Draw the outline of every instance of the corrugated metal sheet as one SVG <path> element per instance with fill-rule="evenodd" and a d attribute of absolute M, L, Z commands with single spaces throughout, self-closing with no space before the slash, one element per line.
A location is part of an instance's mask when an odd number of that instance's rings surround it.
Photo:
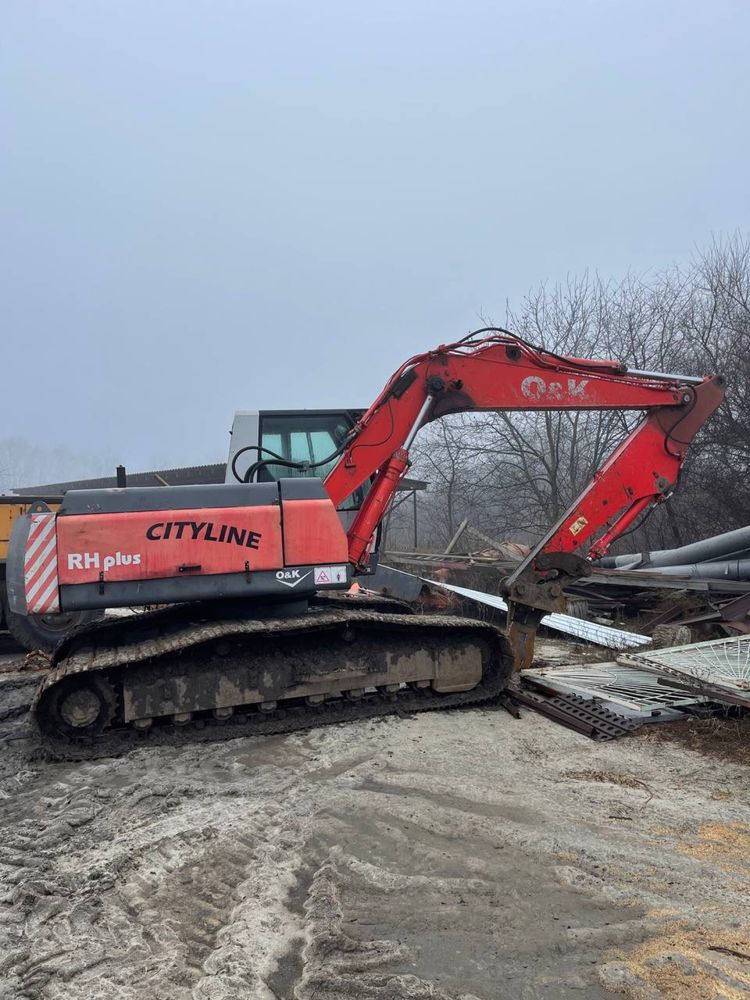
<path fill-rule="evenodd" d="M 541 620 L 544 626 L 577 638 L 613 649 L 622 650 L 650 644 L 652 640 L 646 636 L 590 622 L 564 614 L 552 613 Z M 461 596 L 507 612 L 507 604 L 501 597 L 428 579 L 426 583 L 446 589 Z"/>

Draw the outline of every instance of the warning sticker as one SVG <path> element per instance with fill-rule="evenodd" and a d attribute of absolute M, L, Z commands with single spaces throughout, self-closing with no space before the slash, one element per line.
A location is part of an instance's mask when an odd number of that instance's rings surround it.
<path fill-rule="evenodd" d="M 341 584 L 346 582 L 346 565 L 337 565 L 335 566 L 323 566 L 315 567 L 314 572 L 314 585 L 320 585 Z"/>
<path fill-rule="evenodd" d="M 573 536 L 577 536 L 589 523 L 587 519 L 582 515 L 581 515 L 572 523 L 569 529 Z"/>

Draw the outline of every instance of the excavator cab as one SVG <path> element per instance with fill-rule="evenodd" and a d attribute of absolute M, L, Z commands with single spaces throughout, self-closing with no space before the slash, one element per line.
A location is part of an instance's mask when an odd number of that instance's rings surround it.
<path fill-rule="evenodd" d="M 234 417 L 225 479 L 225 483 L 250 482 L 274 482 L 283 478 L 324 478 L 336 463 L 341 447 L 364 410 L 359 409 L 331 410 L 280 410 L 238 411 Z M 366 486 L 361 486 L 338 507 L 346 529 L 362 504 L 367 491 Z"/>

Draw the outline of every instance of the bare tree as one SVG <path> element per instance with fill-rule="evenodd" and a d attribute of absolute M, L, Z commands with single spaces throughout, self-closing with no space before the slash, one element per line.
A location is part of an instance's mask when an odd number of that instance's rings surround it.
<path fill-rule="evenodd" d="M 746 523 L 750 514 L 750 241 L 740 235 L 716 241 L 687 266 L 644 277 L 629 275 L 617 285 L 586 275 L 556 288 L 541 287 L 508 312 L 507 324 L 526 340 L 562 354 L 619 359 L 635 368 L 696 374 L 725 373 L 729 381 L 726 401 L 694 443 L 676 495 L 620 544 L 620 548 L 667 547 Z M 415 471 L 433 485 L 421 504 L 435 542 L 446 541 L 462 518 L 468 516 L 494 536 L 530 541 L 556 520 L 641 415 L 607 412 L 563 411 L 559 412 L 465 415 L 438 422 L 423 433 L 415 458 Z"/>

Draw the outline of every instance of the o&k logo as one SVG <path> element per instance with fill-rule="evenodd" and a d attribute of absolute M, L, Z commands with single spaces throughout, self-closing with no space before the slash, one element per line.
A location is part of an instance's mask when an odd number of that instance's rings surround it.
<path fill-rule="evenodd" d="M 548 382 L 540 376 L 527 376 L 521 383 L 521 392 L 529 400 L 541 400 L 560 401 L 564 399 L 584 399 L 586 395 L 586 389 L 589 379 L 580 379 L 568 378 L 565 387 L 562 381 L 552 381 Z"/>

